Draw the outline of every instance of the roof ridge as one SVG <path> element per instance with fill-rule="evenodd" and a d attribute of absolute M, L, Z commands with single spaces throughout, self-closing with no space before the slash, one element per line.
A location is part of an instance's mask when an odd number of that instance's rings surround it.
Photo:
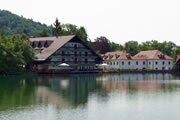
<path fill-rule="evenodd" d="M 47 37 L 32 37 L 29 39 L 33 39 L 46 38 L 56 38 L 56 36 L 49 36 Z M 64 35 L 62 36 L 58 36 L 58 38 L 63 37 L 64 37 L 77 36 L 75 35 Z"/>

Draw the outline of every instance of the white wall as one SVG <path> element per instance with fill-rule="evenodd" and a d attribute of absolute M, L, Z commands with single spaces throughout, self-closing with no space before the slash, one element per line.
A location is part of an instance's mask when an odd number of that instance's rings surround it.
<path fill-rule="evenodd" d="M 103 61 L 109 65 L 109 68 L 114 69 L 132 69 L 132 70 L 136 69 L 140 70 L 145 69 L 154 70 L 158 69 L 156 70 L 163 70 L 164 67 L 164 70 L 171 70 L 173 66 L 173 61 L 171 60 L 113 60 L 109 61 Z M 130 65 L 129 63 L 130 61 Z M 157 61 L 157 65 L 156 63 Z M 164 61 L 164 65 L 163 63 Z"/>

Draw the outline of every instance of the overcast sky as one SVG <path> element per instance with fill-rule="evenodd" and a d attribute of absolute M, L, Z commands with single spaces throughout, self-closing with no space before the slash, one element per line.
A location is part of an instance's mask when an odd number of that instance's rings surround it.
<path fill-rule="evenodd" d="M 70 23 L 75 24 L 79 26 L 84 26 L 86 29 L 90 39 L 94 39 L 100 36 L 106 36 L 110 40 L 122 44 L 129 40 L 136 40 L 139 42 L 155 39 L 160 41 L 160 42 L 165 40 L 174 42 L 180 46 L 180 0 L 0 0 L 0 9 L 8 10 L 16 14 L 21 15 L 27 18 L 31 18 L 35 21 L 39 21 L 48 25 L 52 24 L 57 16 L 62 23 Z"/>

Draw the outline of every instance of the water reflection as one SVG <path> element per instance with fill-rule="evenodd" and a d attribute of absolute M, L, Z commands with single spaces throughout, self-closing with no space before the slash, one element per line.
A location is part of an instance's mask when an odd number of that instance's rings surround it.
<path fill-rule="evenodd" d="M 0 110 L 6 109 L 8 108 L 19 107 L 33 104 L 35 103 L 34 99 L 35 95 L 35 85 L 30 77 L 25 79 L 21 77 L 17 76 L 12 76 L 14 77 L 1 77 L 0 80 Z"/>
<path fill-rule="evenodd" d="M 126 101 L 135 99 L 139 94 L 142 96 L 151 95 L 160 96 L 167 93 L 169 94 L 173 94 L 180 91 L 180 86 L 179 75 L 165 73 L 153 74 L 98 74 L 70 75 L 66 76 L 52 75 L 49 76 L 45 75 L 30 75 L 18 76 L 0 77 L 0 111 L 13 110 L 21 108 L 25 109 L 30 107 L 33 108 L 33 106 L 46 106 L 53 105 L 57 109 L 65 110 L 66 109 L 75 109 L 73 108 L 79 109 L 79 106 L 83 107 L 83 109 L 90 109 L 94 101 L 99 101 L 99 104 L 104 103 L 108 104 L 110 100 L 113 104 L 118 99 L 116 98 L 123 100 L 123 96 L 127 96 Z M 98 106 L 96 102 L 96 107 Z M 0 116 L 1 119 L 1 113 Z"/>
<path fill-rule="evenodd" d="M 36 93 L 37 91 L 37 100 L 42 102 L 45 103 L 54 103 L 58 105 L 66 105 L 61 101 L 66 101 L 66 103 L 76 106 L 80 104 L 84 104 L 87 103 L 88 98 L 88 94 L 89 94 L 98 88 L 97 84 L 96 83 L 96 75 L 90 74 L 92 75 L 88 75 L 88 74 L 86 75 L 74 75 L 63 77 L 56 76 L 52 76 L 46 77 L 48 76 L 43 76 L 39 77 L 36 79 L 38 86 L 46 86 L 44 87 L 38 87 Z"/>

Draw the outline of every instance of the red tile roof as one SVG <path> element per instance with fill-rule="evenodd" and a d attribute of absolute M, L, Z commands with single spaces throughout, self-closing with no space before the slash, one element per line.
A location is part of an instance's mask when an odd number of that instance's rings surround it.
<path fill-rule="evenodd" d="M 171 60 L 173 59 L 169 56 L 164 54 L 158 50 L 149 50 L 145 51 L 142 51 L 137 54 L 134 56 L 133 55 L 133 59 L 137 59 L 138 60 L 143 59 L 144 60 L 145 59 L 158 60 L 162 59 Z"/>
<path fill-rule="evenodd" d="M 129 54 L 123 51 L 118 51 L 116 52 L 108 52 L 102 55 L 101 55 L 104 61 L 105 60 L 120 60 L 121 59 L 126 60 L 131 59 L 132 56 Z"/>

